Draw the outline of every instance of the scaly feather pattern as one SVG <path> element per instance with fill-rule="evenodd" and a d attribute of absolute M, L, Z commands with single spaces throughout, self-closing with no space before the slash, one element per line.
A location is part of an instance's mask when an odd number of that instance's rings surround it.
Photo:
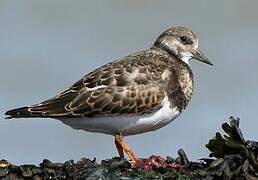
<path fill-rule="evenodd" d="M 105 65 L 88 74 L 65 91 L 50 99 L 34 105 L 12 110 L 5 113 L 10 116 L 8 118 L 31 117 L 76 117 L 111 116 L 126 114 L 142 114 L 151 112 L 160 108 L 161 107 L 161 103 L 166 94 L 166 90 L 169 90 L 169 94 L 172 95 L 182 91 L 179 85 L 176 70 L 173 61 L 168 54 L 154 49 L 149 50 L 145 50 L 128 56 L 122 59 Z"/>

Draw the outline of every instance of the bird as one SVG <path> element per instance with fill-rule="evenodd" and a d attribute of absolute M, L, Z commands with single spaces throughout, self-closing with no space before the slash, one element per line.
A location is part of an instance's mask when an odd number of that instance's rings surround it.
<path fill-rule="evenodd" d="M 157 130 L 167 125 L 176 119 L 186 108 L 193 95 L 194 87 L 194 83 L 193 74 L 188 60 L 194 59 L 210 65 L 213 65 L 198 47 L 198 38 L 189 27 L 175 26 L 167 29 L 159 35 L 150 48 L 138 51 L 119 59 L 115 60 L 100 67 L 92 71 L 76 82 L 70 87 L 53 97 L 42 102 L 27 106 L 10 110 L 5 113 L 6 119 L 19 118 L 51 118 L 59 120 L 74 129 L 97 133 L 102 133 L 114 136 L 114 142 L 120 157 L 123 158 L 125 153 L 130 158 L 130 162 L 135 163 L 140 160 L 125 141 L 125 136 L 130 136 Z"/>

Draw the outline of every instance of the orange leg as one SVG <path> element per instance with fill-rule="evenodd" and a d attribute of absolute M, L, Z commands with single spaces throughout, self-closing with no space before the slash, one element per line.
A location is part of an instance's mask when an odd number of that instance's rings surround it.
<path fill-rule="evenodd" d="M 124 158 L 124 155 L 123 148 L 119 142 L 118 142 L 116 138 L 115 139 L 115 144 L 120 158 Z"/>
<path fill-rule="evenodd" d="M 136 156 L 131 149 L 127 143 L 126 144 L 122 135 L 115 135 L 115 142 L 119 155 L 119 156 L 123 158 L 124 156 L 124 155 L 123 151 L 127 154 L 130 159 L 131 159 L 132 163 L 134 163 L 138 162 L 138 160 Z"/>

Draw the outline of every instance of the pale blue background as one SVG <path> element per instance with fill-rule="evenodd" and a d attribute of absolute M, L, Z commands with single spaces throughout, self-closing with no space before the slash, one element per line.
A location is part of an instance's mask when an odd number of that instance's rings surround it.
<path fill-rule="evenodd" d="M 45 158 L 55 161 L 63 161 L 71 159 L 78 160 L 83 157 L 95 157 L 99 160 L 111 157 L 116 155 L 112 137 L 74 130 L 57 121 L 49 119 L 36 119 L 8 121 L 4 119 L 4 112 L 8 109 L 34 103 L 52 96 L 65 89 L 91 70 L 101 65 L 138 50 L 150 47 L 159 33 L 171 26 L 184 25 L 191 27 L 198 34 L 200 47 L 216 66 L 212 67 L 195 61 L 191 62 L 195 78 L 195 93 L 192 101 L 185 112 L 174 122 L 168 126 L 158 131 L 127 138 L 129 143 L 140 157 L 146 157 L 152 154 L 167 155 L 175 156 L 179 148 L 183 148 L 192 160 L 208 156 L 208 152 L 204 146 L 220 127 L 221 123 L 227 120 L 231 114 L 242 118 L 241 125 L 246 138 L 258 139 L 258 120 L 257 116 L 258 98 L 258 19 L 258 1 L 254 0 L 243 1 L 231 0 L 210 1 L 204 0 L 195 1 L 181 0 L 176 1 L 166 0 L 131 0 L 126 1 L 116 0 L 103 1 L 97 0 L 91 1 L 80 0 L 76 1 L 60 0 L 0 0 L 0 99 L 1 105 L 0 112 L 1 116 L 0 125 L 0 159 L 4 158 L 13 163 L 39 163 Z"/>

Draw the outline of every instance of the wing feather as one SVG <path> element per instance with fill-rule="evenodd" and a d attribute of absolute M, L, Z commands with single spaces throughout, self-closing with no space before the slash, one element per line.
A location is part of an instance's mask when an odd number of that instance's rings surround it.
<path fill-rule="evenodd" d="M 155 64 L 155 61 L 152 61 L 151 55 L 146 56 L 146 53 L 139 53 L 123 58 L 122 60 L 110 63 L 101 67 L 90 73 L 80 80 L 73 84 L 69 89 L 50 99 L 42 102 L 22 109 L 22 110 L 27 112 L 18 113 L 19 110 L 10 111 L 10 117 L 23 117 L 18 114 L 26 114 L 26 117 L 60 117 L 103 116 L 112 116 L 129 114 L 141 114 L 151 112 L 161 107 L 163 98 L 165 97 L 165 93 L 159 83 L 162 79 L 162 74 L 166 68 L 166 63 L 164 66 Z"/>

